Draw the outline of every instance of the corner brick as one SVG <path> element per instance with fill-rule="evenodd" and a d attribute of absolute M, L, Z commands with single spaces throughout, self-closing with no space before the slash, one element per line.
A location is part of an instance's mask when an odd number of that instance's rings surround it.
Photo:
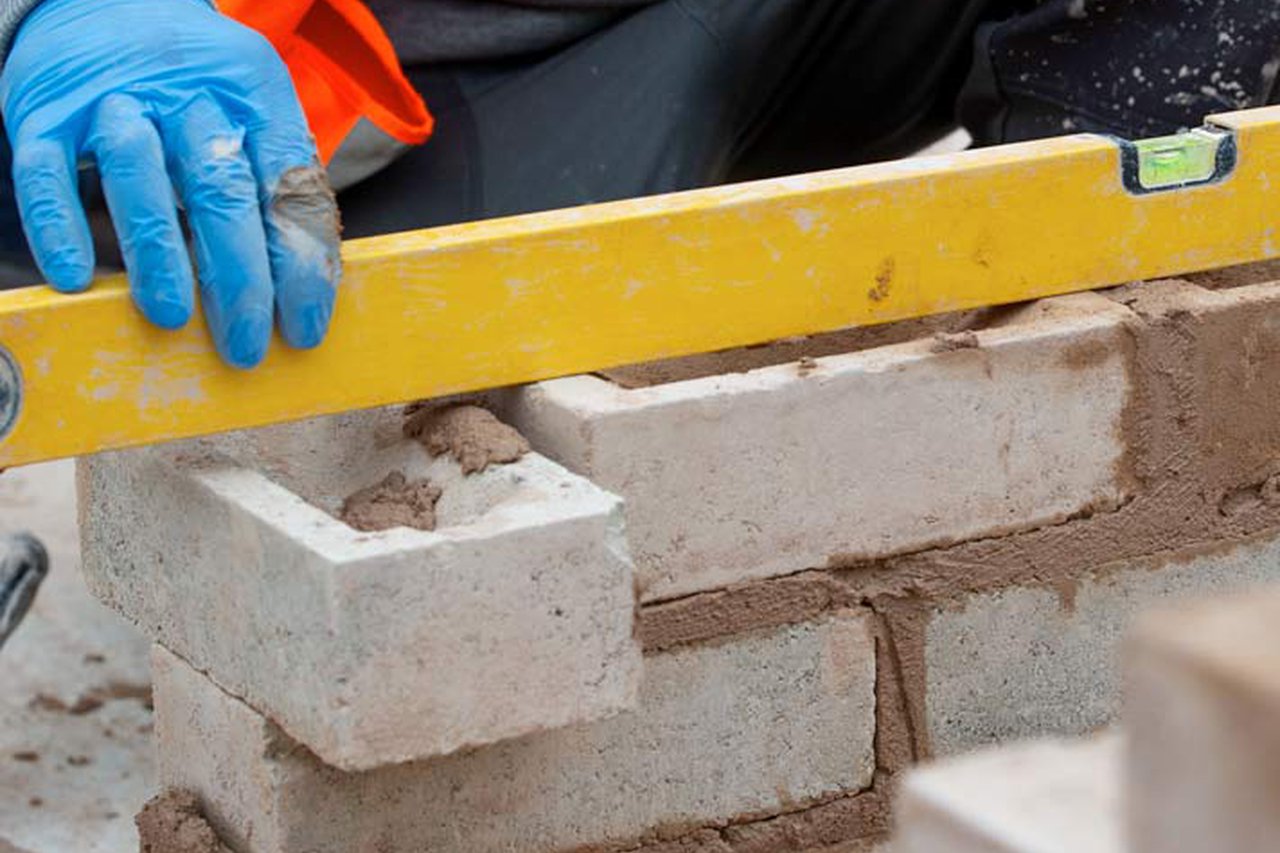
<path fill-rule="evenodd" d="M 420 759 L 612 715 L 635 705 L 642 660 L 634 632 L 634 589 L 619 500 L 537 454 L 467 477 L 450 458 L 431 459 L 419 444 L 401 436 L 399 412 L 384 409 L 176 445 L 97 456 L 81 462 L 84 570 L 94 594 L 218 683 L 268 716 L 328 763 L 351 770 Z M 356 532 L 330 515 L 346 495 L 380 480 L 395 469 L 442 486 L 437 531 Z"/>

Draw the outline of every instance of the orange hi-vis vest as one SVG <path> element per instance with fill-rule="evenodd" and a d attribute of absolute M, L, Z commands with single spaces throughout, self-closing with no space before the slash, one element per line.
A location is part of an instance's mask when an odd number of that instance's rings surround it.
<path fill-rule="evenodd" d="M 217 0 L 220 11 L 265 35 L 287 64 L 323 161 L 327 164 L 363 118 L 395 141 L 408 145 L 422 144 L 430 136 L 434 121 L 422 99 L 405 76 L 389 38 L 369 9 L 359 0 Z"/>

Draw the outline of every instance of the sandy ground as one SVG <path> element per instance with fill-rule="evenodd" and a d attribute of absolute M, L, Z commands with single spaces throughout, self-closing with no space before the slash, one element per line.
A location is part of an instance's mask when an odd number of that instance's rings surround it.
<path fill-rule="evenodd" d="M 148 680 L 147 643 L 116 616 L 92 600 L 80 580 L 73 463 L 61 462 L 0 473 L 0 531 L 26 529 L 38 535 L 50 550 L 53 567 L 30 614 L 0 653 L 0 853 L 99 853 L 133 853 L 139 847 L 131 818 L 154 791 L 150 712 L 144 697 Z"/>

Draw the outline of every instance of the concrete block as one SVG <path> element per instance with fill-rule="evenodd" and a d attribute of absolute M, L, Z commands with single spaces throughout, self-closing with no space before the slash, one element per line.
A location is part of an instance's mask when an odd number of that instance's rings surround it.
<path fill-rule="evenodd" d="M 602 718 L 635 705 L 641 658 L 633 636 L 634 592 L 618 500 L 537 454 L 466 477 L 448 457 L 431 458 L 420 444 L 402 437 L 400 413 L 386 410 L 88 459 L 81 468 L 85 573 L 94 594 L 221 685 L 266 715 L 328 763 L 351 770 L 443 754 L 537 731 Z M 361 534 L 333 517 L 344 497 L 396 470 L 442 487 L 434 532 L 401 528 Z"/>
<path fill-rule="evenodd" d="M 837 555 L 845 559 L 872 558 L 1055 522 L 1087 508 L 1109 507 L 1124 499 L 1122 415 L 1129 393 L 1124 308 L 1091 293 L 1045 302 L 1010 325 L 943 339 L 924 340 L 630 390 L 593 376 L 572 377 L 502 393 L 495 404 L 542 452 L 625 498 L 628 533 L 644 601 L 658 600 L 821 566 Z"/>
<path fill-rule="evenodd" d="M 1145 616 L 1127 645 L 1125 721 L 1131 736 L 1126 770 L 1130 850 L 1134 853 L 1271 853 L 1280 839 L 1280 809 L 1276 809 L 1280 785 L 1280 593 L 1269 591 L 1222 601 L 1208 601 Z"/>
<path fill-rule="evenodd" d="M 1103 566 L 1071 588 L 1014 588 L 969 597 L 960 608 L 934 611 L 925 634 L 926 685 L 925 708 L 930 740 L 937 754 L 953 754 L 991 743 L 1045 735 L 1077 735 L 1093 730 L 1115 719 L 1120 702 L 1119 645 L 1137 613 L 1161 602 L 1231 592 L 1280 581 L 1280 537 L 1272 532 L 1206 551 L 1192 551 Z"/>
<path fill-rule="evenodd" d="M 911 772 L 903 784 L 897 804 L 897 829 L 892 849 L 899 853 L 1123 853 L 1120 739 L 1114 734 L 1079 742 L 1044 741 L 1020 744 L 954 759 Z M 1195 848 L 1204 851 L 1221 848 Z"/>
<path fill-rule="evenodd" d="M 867 787 L 874 767 L 874 644 L 865 616 L 847 611 L 821 621 L 743 637 L 726 644 L 683 648 L 647 658 L 639 708 L 601 722 L 543 733 L 454 756 L 360 773 L 345 773 L 322 764 L 271 723 L 162 648 L 153 657 L 162 783 L 198 792 L 215 827 L 241 853 L 420 853 L 519 851 L 541 853 L 598 844 L 625 847 L 658 827 L 677 834 L 739 816 L 768 816 Z"/>

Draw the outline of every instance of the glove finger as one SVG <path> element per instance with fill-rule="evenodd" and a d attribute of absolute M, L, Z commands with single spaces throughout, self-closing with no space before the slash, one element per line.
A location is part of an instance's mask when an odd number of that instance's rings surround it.
<path fill-rule="evenodd" d="M 179 114 L 161 123 L 161 131 L 170 153 L 170 171 L 184 201 L 195 244 L 201 298 L 214 341 L 224 359 L 233 366 L 247 368 L 257 365 L 265 356 L 271 334 L 273 298 L 271 276 L 259 200 L 259 187 L 243 150 L 243 133 L 210 98 L 197 97 Z"/>
<path fill-rule="evenodd" d="M 94 253 L 89 225 L 78 195 L 74 153 L 66 142 L 35 136 L 26 139 L 19 130 L 14 148 L 13 176 L 19 211 L 30 247 L 42 274 L 53 288 L 66 293 L 83 291 L 91 284 L 94 267 Z"/>
<path fill-rule="evenodd" d="M 193 310 L 193 274 L 178 219 L 160 136 L 141 101 L 126 95 L 110 95 L 98 106 L 86 146 L 96 157 L 106 199 L 118 235 L 135 302 L 149 320 L 163 328 L 179 328 L 187 323 Z"/>
<path fill-rule="evenodd" d="M 275 101 L 284 105 L 265 120 L 251 123 L 246 142 L 246 151 L 265 189 L 262 210 L 275 289 L 277 315 L 283 339 L 293 347 L 312 348 L 321 342 L 329 327 L 341 272 L 340 247 L 340 221 L 337 203 L 300 108 L 291 90 Z"/>
<path fill-rule="evenodd" d="M 324 339 L 332 316 L 341 269 L 338 207 L 322 166 L 315 165 L 288 170 L 276 185 L 263 211 L 281 333 L 287 343 L 298 348 L 312 348 Z"/>

